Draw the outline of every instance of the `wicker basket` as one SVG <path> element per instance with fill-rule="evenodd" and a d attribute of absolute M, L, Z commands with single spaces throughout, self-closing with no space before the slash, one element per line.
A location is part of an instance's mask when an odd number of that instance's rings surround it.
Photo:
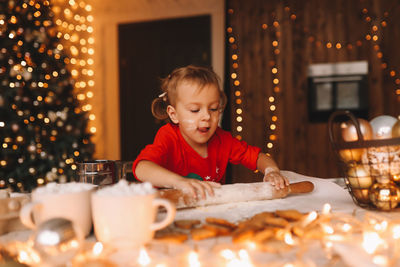
<path fill-rule="evenodd" d="M 357 118 L 350 111 L 336 111 L 330 116 L 328 124 L 330 141 L 336 153 L 338 160 L 338 164 L 346 183 L 348 189 L 355 203 L 361 207 L 371 209 L 378 209 L 387 210 L 392 209 L 397 205 L 390 205 L 390 208 L 383 208 L 379 205 L 375 205 L 371 199 L 373 196 L 371 189 L 377 183 L 384 181 L 394 185 L 395 189 L 399 192 L 400 180 L 400 138 L 396 138 L 375 140 L 364 140 Z M 343 140 L 340 131 L 340 124 L 344 121 L 350 120 L 355 125 L 358 137 L 358 141 L 347 142 Z M 400 200 L 400 195 L 396 196 L 389 195 L 390 199 Z"/>

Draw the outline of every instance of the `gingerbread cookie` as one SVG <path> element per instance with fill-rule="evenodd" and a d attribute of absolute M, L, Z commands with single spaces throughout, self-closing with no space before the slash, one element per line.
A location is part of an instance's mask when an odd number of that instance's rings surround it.
<path fill-rule="evenodd" d="M 191 229 L 191 236 L 193 240 L 201 240 L 209 238 L 215 237 L 218 235 L 218 231 L 214 229 L 202 227 L 198 228 Z"/>
<path fill-rule="evenodd" d="M 215 236 L 223 236 L 228 235 L 232 233 L 232 228 L 227 227 L 225 226 L 213 224 L 207 224 L 203 225 L 203 228 L 211 230 L 216 232 L 218 234 Z"/>
<path fill-rule="evenodd" d="M 219 218 L 211 217 L 207 217 L 205 220 L 207 223 L 212 224 L 223 226 L 231 229 L 235 229 L 237 226 L 234 224 L 226 220 Z"/>
<path fill-rule="evenodd" d="M 304 215 L 298 211 L 293 209 L 291 210 L 277 210 L 275 213 L 277 216 L 285 219 L 289 221 L 297 221 L 301 219 Z"/>
<path fill-rule="evenodd" d="M 269 218 L 265 218 L 265 223 L 268 225 L 283 228 L 289 225 L 289 223 L 286 219 L 278 217 L 267 217 Z"/>
<path fill-rule="evenodd" d="M 200 224 L 201 223 L 200 220 L 176 220 L 175 222 L 174 220 L 174 224 L 177 228 L 184 229 L 191 229 L 195 227 L 195 226 Z"/>

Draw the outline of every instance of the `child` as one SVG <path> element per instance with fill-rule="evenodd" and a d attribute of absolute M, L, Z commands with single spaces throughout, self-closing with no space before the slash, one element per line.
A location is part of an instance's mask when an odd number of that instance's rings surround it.
<path fill-rule="evenodd" d="M 219 120 L 226 103 L 226 97 L 219 85 L 219 78 L 213 71 L 203 67 L 199 67 L 190 65 L 173 71 L 169 76 L 162 81 L 161 88 L 163 92 L 159 97 L 153 100 L 152 107 L 152 112 L 155 118 L 162 120 L 170 119 L 169 123 L 161 127 L 155 136 L 154 143 L 145 147 L 133 163 L 133 173 L 139 180 L 151 182 L 155 186 L 187 190 L 197 199 L 197 193 L 204 199 L 206 191 L 213 196 L 213 187 L 218 187 L 225 182 L 225 172 L 228 163 L 241 164 L 252 170 L 257 169 L 264 173 L 264 181 L 270 181 L 277 189 L 281 189 L 288 185 L 288 180 L 281 175 L 277 166 L 273 159 L 261 152 L 260 148 L 249 145 L 243 141 L 239 141 L 228 132 L 218 127 Z"/>

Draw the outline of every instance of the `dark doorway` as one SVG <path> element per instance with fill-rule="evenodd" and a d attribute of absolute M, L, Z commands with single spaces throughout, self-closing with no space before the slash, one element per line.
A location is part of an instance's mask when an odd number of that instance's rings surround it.
<path fill-rule="evenodd" d="M 184 18 L 163 20 L 139 23 L 123 24 L 119 25 L 119 65 L 120 97 L 121 151 L 121 160 L 134 160 L 144 146 L 153 142 L 157 130 L 164 124 L 156 122 L 151 113 L 151 101 L 160 94 L 160 79 L 166 76 L 175 68 L 191 64 L 206 66 L 211 66 L 211 22 L 210 15 Z"/>

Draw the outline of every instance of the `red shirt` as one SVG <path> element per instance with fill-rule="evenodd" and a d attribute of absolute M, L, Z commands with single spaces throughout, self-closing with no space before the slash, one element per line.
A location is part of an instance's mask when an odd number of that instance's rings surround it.
<path fill-rule="evenodd" d="M 246 143 L 235 138 L 228 132 L 218 128 L 208 143 L 208 157 L 203 158 L 186 142 L 181 134 L 178 126 L 170 123 L 168 123 L 160 128 L 155 137 L 154 143 L 146 146 L 140 153 L 133 164 L 133 173 L 136 178 L 135 170 L 139 161 L 144 160 L 149 160 L 173 172 L 185 177 L 196 178 L 201 180 L 225 183 L 225 173 L 228 162 L 234 164 L 241 164 L 252 170 L 257 169 L 257 159 L 261 149 L 257 147 L 251 146 Z"/>

